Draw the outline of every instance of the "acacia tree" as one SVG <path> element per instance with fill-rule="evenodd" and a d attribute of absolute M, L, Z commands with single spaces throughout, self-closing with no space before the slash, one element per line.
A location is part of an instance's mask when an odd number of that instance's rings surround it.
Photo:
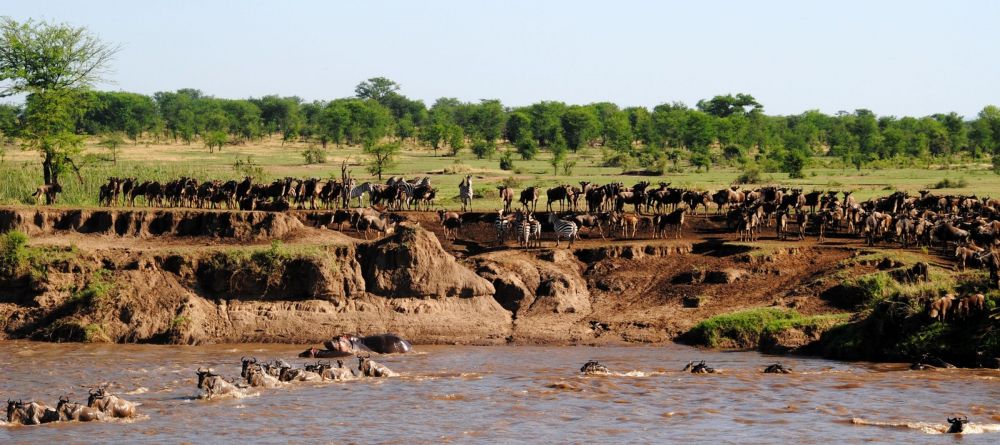
<path fill-rule="evenodd" d="M 59 186 L 59 174 L 70 167 L 77 171 L 73 159 L 82 150 L 82 138 L 74 133 L 74 124 L 86 107 L 81 94 L 101 77 L 118 49 L 101 41 L 85 28 L 30 20 L 21 23 L 5 16 L 0 21 L 0 80 L 3 84 L 0 90 L 0 97 L 27 93 L 24 128 L 20 135 L 25 149 L 38 150 L 43 158 L 43 173 L 45 184 Z"/>
<path fill-rule="evenodd" d="M 395 162 L 395 155 L 401 150 L 401 143 L 397 142 L 377 143 L 370 140 L 364 144 L 364 152 L 370 155 L 367 169 L 370 173 L 377 176 L 381 182 L 383 172 L 393 166 Z"/>

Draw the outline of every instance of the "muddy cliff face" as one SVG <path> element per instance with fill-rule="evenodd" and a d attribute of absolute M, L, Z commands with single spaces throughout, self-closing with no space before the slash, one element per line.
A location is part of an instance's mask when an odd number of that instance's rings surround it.
<path fill-rule="evenodd" d="M 443 246 L 432 214 L 417 213 L 395 233 L 379 240 L 363 241 L 323 227 L 327 214 L 169 210 L 44 210 L 0 208 L 0 230 L 19 230 L 32 236 L 30 261 L 15 275 L 0 280 L 0 336 L 58 341 L 153 342 L 165 343 L 252 342 L 317 343 L 339 333 L 397 332 L 418 343 L 586 343 L 670 341 L 704 318 L 741 308 L 774 305 L 817 314 L 831 309 L 803 296 L 823 289 L 802 289 L 799 283 L 848 254 L 802 250 L 770 250 L 767 255 L 752 255 L 749 247 L 727 246 L 723 241 L 695 244 L 685 240 L 583 241 L 573 248 L 462 250 L 450 240 Z M 493 236 L 489 221 L 464 229 L 467 236 Z M 686 302 L 693 297 L 702 303 L 692 308 Z"/>

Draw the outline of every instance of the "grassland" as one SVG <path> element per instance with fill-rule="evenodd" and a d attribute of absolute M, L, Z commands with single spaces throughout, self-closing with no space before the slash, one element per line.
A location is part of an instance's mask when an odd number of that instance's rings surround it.
<path fill-rule="evenodd" d="M 70 172 L 63 179 L 64 193 L 59 200 L 62 206 L 95 206 L 99 186 L 109 176 L 133 176 L 142 179 L 166 180 L 182 176 L 225 179 L 242 177 L 242 173 L 233 167 L 237 160 L 251 159 L 263 169 L 259 182 L 287 176 L 302 177 L 339 177 L 340 162 L 347 160 L 353 175 L 361 180 L 373 179 L 364 168 L 367 158 L 357 146 L 331 146 L 325 150 L 327 161 L 320 164 L 306 164 L 301 153 L 308 147 L 305 143 L 283 144 L 278 137 L 229 147 L 211 154 L 202 144 L 171 143 L 127 145 L 122 148 L 116 165 L 112 163 L 106 149 L 96 145 L 96 140 L 89 141 L 85 147 L 81 182 Z M 457 206 L 457 185 L 466 174 L 473 174 L 475 188 L 484 199 L 475 200 L 474 207 L 479 210 L 496 209 L 496 185 L 505 181 L 519 188 L 533 185 L 547 187 L 562 183 L 622 181 L 629 184 L 642 180 L 671 182 L 674 186 L 713 190 L 734 182 L 742 171 L 736 167 L 715 167 L 709 171 L 697 171 L 683 162 L 670 172 L 660 176 L 624 176 L 620 167 L 602 167 L 602 154 L 600 148 L 587 148 L 570 154 L 568 161 L 576 163 L 571 173 L 554 175 L 549 152 L 542 152 L 535 160 L 525 161 L 516 156 L 513 171 L 499 169 L 499 153 L 492 159 L 478 159 L 466 150 L 456 156 L 449 155 L 445 149 L 437 152 L 406 143 L 394 166 L 388 169 L 387 175 L 430 176 L 442 199 L 439 203 L 451 207 Z M 947 179 L 958 184 L 961 188 L 940 188 L 936 193 L 973 193 L 979 195 L 1000 196 L 1000 176 L 993 173 L 989 164 L 978 162 L 966 162 L 947 165 L 928 163 L 920 167 L 890 168 L 869 167 L 859 171 L 850 167 L 844 168 L 838 159 L 814 158 L 803 179 L 790 179 L 784 173 L 763 173 L 761 182 L 794 185 L 805 189 L 852 190 L 862 199 L 896 190 L 915 192 Z M 41 160 L 37 153 L 6 146 L 0 165 L 0 204 L 29 204 L 31 192 L 41 183 Z"/>

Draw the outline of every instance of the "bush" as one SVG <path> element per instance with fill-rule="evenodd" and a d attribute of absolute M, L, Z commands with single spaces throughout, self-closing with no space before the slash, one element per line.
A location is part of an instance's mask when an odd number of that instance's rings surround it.
<path fill-rule="evenodd" d="M 28 237 L 24 233 L 14 230 L 0 236 L 0 276 L 11 278 L 15 277 L 22 272 L 25 264 L 27 255 L 26 248 Z"/>
<path fill-rule="evenodd" d="M 845 314 L 839 315 L 804 316 L 793 310 L 784 310 L 776 308 L 759 308 L 719 315 L 701 322 L 684 335 L 687 339 L 697 344 L 713 347 L 724 345 L 746 348 L 758 346 L 762 334 L 776 334 L 791 328 L 825 327 L 842 322 L 849 316 Z"/>
<path fill-rule="evenodd" d="M 506 171 L 510 171 L 514 169 L 514 165 L 511 153 L 509 152 L 503 152 L 505 153 L 501 156 L 499 165 L 500 169 Z"/>
<path fill-rule="evenodd" d="M 241 176 L 247 177 L 260 178 L 263 176 L 263 168 L 255 163 L 252 156 L 248 156 L 245 161 L 238 159 L 235 162 L 232 169 Z"/>
<path fill-rule="evenodd" d="M 573 174 L 574 169 L 577 163 L 574 159 L 569 161 L 564 161 L 562 168 L 565 176 L 572 176 Z"/>
<path fill-rule="evenodd" d="M 496 150 L 495 144 L 481 140 L 480 140 L 473 143 L 471 147 L 471 151 L 476 155 L 478 159 L 491 159 Z"/>
<path fill-rule="evenodd" d="M 531 160 L 539 153 L 539 147 L 537 142 L 535 139 L 528 137 L 524 137 L 517 141 L 515 144 L 517 151 L 523 160 Z"/>
<path fill-rule="evenodd" d="M 960 178 L 956 180 L 946 178 L 941 180 L 934 184 L 928 185 L 928 188 L 933 189 L 960 188 L 964 188 L 968 186 L 968 181 L 964 178 Z"/>
<path fill-rule="evenodd" d="M 521 187 L 521 181 L 514 177 L 507 177 L 502 180 L 501 183 L 507 187 L 512 189 Z"/>
<path fill-rule="evenodd" d="M 738 184 L 756 184 L 762 182 L 762 174 L 759 168 L 755 166 L 748 166 L 743 169 L 741 174 L 737 177 L 736 182 Z"/>
<path fill-rule="evenodd" d="M 306 164 L 321 164 L 326 162 L 326 152 L 320 148 L 315 146 L 311 145 L 302 152 L 302 155 L 304 159 Z"/>

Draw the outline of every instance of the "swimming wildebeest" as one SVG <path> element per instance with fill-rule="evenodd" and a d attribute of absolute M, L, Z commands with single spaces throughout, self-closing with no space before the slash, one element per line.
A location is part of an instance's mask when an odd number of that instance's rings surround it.
<path fill-rule="evenodd" d="M 358 356 L 359 362 L 358 368 L 361 374 L 361 375 L 369 377 L 390 377 L 398 375 L 385 366 L 371 360 L 368 357 Z"/>
<path fill-rule="evenodd" d="M 64 421 L 78 421 L 85 422 L 99 420 L 103 420 L 104 414 L 98 409 L 87 406 L 77 403 L 70 402 L 67 396 L 62 396 L 59 400 L 56 410 L 59 416 L 59 420 Z"/>
<path fill-rule="evenodd" d="M 7 422 L 12 424 L 31 425 L 35 425 L 57 421 L 59 420 L 59 416 L 56 410 L 49 408 L 45 404 L 37 402 L 28 402 L 8 400 L 7 413 Z"/>
<path fill-rule="evenodd" d="M 136 404 L 125 400 L 115 395 L 107 393 L 105 387 L 101 387 L 90 391 L 87 406 L 98 409 L 106 415 L 119 418 L 128 418 L 136 416 Z"/>
<path fill-rule="evenodd" d="M 242 394 L 242 389 L 238 387 L 233 383 L 214 373 L 212 368 L 205 369 L 199 368 L 195 371 L 198 377 L 198 389 L 205 391 L 198 397 L 210 400 L 215 397 L 230 396 L 236 396 Z"/>
<path fill-rule="evenodd" d="M 768 366 L 763 370 L 763 373 L 773 373 L 788 374 L 792 372 L 792 369 L 784 367 L 781 363 L 776 363 Z"/>
<path fill-rule="evenodd" d="M 967 417 L 968 416 L 964 416 L 960 418 L 948 418 L 947 420 L 950 425 L 949 430 L 948 428 L 947 433 L 952 434 L 959 434 L 964 432 L 964 427 L 969 421 Z"/>
<path fill-rule="evenodd" d="M 697 363 L 693 361 L 689 362 L 682 370 L 682 372 L 687 371 L 698 374 L 703 373 L 716 373 L 717 370 L 708 366 L 704 360 Z"/>
<path fill-rule="evenodd" d="M 580 370 L 583 374 L 588 375 L 607 375 L 611 373 L 609 369 L 604 365 L 595 360 L 590 360 L 583 365 Z"/>

